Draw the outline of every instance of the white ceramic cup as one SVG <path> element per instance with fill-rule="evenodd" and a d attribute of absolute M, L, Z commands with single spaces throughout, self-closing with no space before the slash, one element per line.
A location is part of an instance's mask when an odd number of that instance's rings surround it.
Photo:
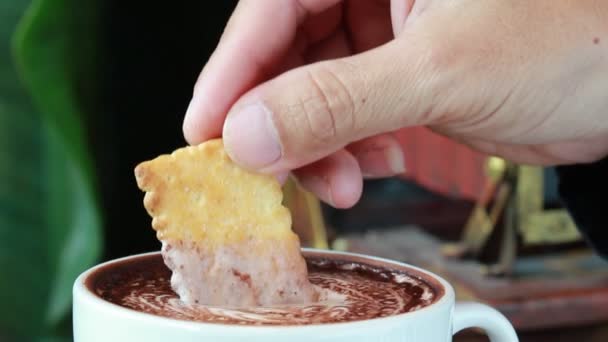
<path fill-rule="evenodd" d="M 419 276 L 439 288 L 440 298 L 430 305 L 416 311 L 388 317 L 342 323 L 295 326 L 245 326 L 230 324 L 204 323 L 178 320 L 144 313 L 122 307 L 104 300 L 91 291 L 86 285 L 88 277 L 101 267 L 143 256 L 137 255 L 108 262 L 89 269 L 78 277 L 73 288 L 73 322 L 75 342 L 159 342 L 163 341 L 180 342 L 277 342 L 281 341 L 296 342 L 326 341 L 337 342 L 369 342 L 373 341 L 394 342 L 439 342 L 452 341 L 452 336 L 459 331 L 471 327 L 481 328 L 486 332 L 492 342 L 517 342 L 518 338 L 512 326 L 506 318 L 493 308 L 477 303 L 456 303 L 453 288 L 443 279 L 427 271 L 399 262 L 357 254 L 309 249 L 303 249 L 303 254 L 356 262 L 361 262 L 389 269 L 404 270 L 411 274 Z"/>

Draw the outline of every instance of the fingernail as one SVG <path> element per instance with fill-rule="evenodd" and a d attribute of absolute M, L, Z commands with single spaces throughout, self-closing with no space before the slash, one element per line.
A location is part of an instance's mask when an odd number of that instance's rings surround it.
<path fill-rule="evenodd" d="M 276 179 L 278 180 L 281 185 L 284 185 L 286 182 L 289 176 L 289 173 L 287 172 L 282 172 L 275 175 Z"/>
<path fill-rule="evenodd" d="M 306 189 L 311 192 L 317 195 L 320 199 L 328 204 L 333 207 L 335 207 L 334 198 L 330 181 L 327 177 L 323 177 L 309 174 L 304 177 L 298 178 L 299 183 Z"/>
<path fill-rule="evenodd" d="M 357 158 L 364 178 L 376 178 L 391 177 L 405 172 L 406 170 L 403 151 L 398 141 L 387 137 L 383 137 L 371 144 L 367 144 L 350 150 L 352 154 Z"/>
<path fill-rule="evenodd" d="M 404 158 L 403 156 L 403 152 L 398 144 L 385 149 L 385 156 L 389 167 L 391 171 L 395 174 L 401 174 L 406 171 Z"/>
<path fill-rule="evenodd" d="M 192 98 L 188 106 L 184 117 L 183 126 L 183 132 L 186 139 L 190 144 L 196 143 L 196 138 L 195 134 L 197 130 L 196 129 L 196 124 L 194 121 L 194 113 L 196 110 L 196 105 L 195 98 Z"/>
<path fill-rule="evenodd" d="M 270 165 L 277 161 L 281 156 L 281 149 L 277 136 L 276 129 L 272 121 L 270 111 L 260 102 L 246 106 L 235 113 L 228 115 L 225 123 L 223 135 L 226 148 L 229 154 L 236 162 L 241 164 L 246 167 L 254 169 L 260 169 Z"/>

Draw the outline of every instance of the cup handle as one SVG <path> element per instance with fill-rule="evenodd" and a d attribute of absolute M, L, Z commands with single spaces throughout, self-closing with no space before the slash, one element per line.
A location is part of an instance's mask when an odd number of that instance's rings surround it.
<path fill-rule="evenodd" d="M 453 331 L 454 334 L 464 329 L 474 327 L 483 329 L 489 337 L 491 342 L 518 342 L 518 338 L 514 329 L 510 322 L 498 311 L 486 305 L 475 303 L 468 303 L 457 303 L 454 310 Z"/>

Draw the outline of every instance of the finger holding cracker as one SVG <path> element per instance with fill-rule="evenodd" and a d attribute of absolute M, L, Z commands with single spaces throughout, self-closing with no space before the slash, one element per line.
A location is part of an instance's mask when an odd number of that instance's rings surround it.
<path fill-rule="evenodd" d="M 182 300 L 188 303 L 233 307 L 260 306 L 311 302 L 318 299 L 318 294 L 309 282 L 305 261 L 301 255 L 299 238 L 291 231 L 291 217 L 289 211 L 282 204 L 282 193 L 279 182 L 272 176 L 254 173 L 241 168 L 232 162 L 225 152 L 221 139 L 215 139 L 196 146 L 185 147 L 140 164 L 135 169 L 137 184 L 145 193 L 144 206 L 152 218 L 152 225 L 163 245 L 162 252 L 165 262 L 172 272 L 171 285 Z"/>

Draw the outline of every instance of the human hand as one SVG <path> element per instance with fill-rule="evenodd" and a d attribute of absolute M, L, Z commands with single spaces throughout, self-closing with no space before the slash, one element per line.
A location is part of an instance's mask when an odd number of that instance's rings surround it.
<path fill-rule="evenodd" d="M 558 164 L 594 161 L 608 153 L 608 49 L 608 6 L 601 0 L 474 1 L 470 0 L 441 1 L 427 0 L 360 1 L 316 0 L 242 0 L 230 21 L 217 49 L 198 80 L 184 124 L 184 132 L 189 142 L 194 144 L 222 134 L 229 154 L 238 164 L 265 172 L 280 173 L 293 170 L 302 184 L 335 207 L 350 207 L 360 197 L 362 176 L 389 176 L 404 171 L 401 148 L 390 132 L 406 127 L 424 125 L 484 152 L 501 156 L 518 162 L 538 164 Z"/>

